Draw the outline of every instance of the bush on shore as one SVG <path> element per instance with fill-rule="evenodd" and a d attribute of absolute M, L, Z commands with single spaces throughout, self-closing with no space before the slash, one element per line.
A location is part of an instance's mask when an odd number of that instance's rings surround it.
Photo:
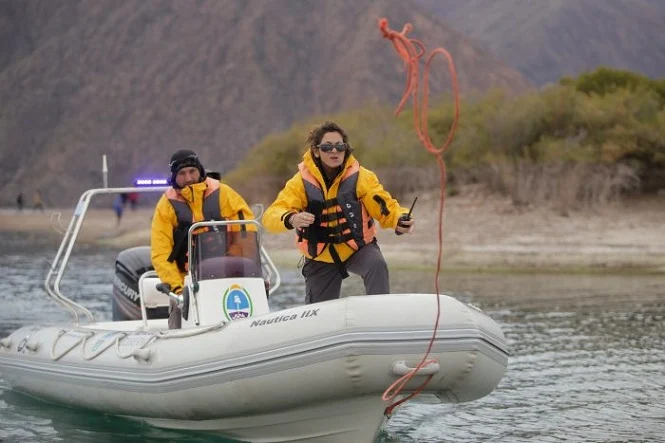
<path fill-rule="evenodd" d="M 601 68 L 575 78 L 563 78 L 559 83 L 539 91 L 515 97 L 495 90 L 478 99 L 463 99 L 458 132 L 445 158 L 449 173 L 449 189 L 468 183 L 480 183 L 490 191 L 510 196 L 516 205 L 551 205 L 564 212 L 583 206 L 602 204 L 625 195 L 654 192 L 665 187 L 665 80 L 655 80 L 630 72 Z M 336 121 L 347 130 L 356 155 L 363 165 L 377 172 L 385 187 L 399 197 L 411 192 L 438 188 L 439 175 L 435 160 L 419 143 L 413 128 L 413 115 L 408 111 L 395 118 L 391 107 L 368 106 L 352 111 L 296 123 L 287 131 L 269 136 L 253 147 L 243 162 L 224 179 L 253 201 L 270 202 L 288 179 L 293 175 L 305 149 L 304 143 L 308 128 L 325 119 Z M 429 133 L 436 145 L 442 143 L 448 134 L 453 115 L 452 101 L 444 97 L 432 102 L 429 118 Z"/>

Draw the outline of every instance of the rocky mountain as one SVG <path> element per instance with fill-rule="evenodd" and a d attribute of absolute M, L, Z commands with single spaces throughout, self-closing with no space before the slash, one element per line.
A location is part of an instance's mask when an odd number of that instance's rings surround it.
<path fill-rule="evenodd" d="M 665 37 L 662 30 L 665 19 L 665 1 L 659 0 L 473 0 L 417 0 L 444 20 L 444 22 L 518 69 L 537 85 L 556 81 L 563 76 L 575 76 L 586 70 L 592 70 L 602 65 L 614 68 L 635 71 L 654 78 L 665 77 Z"/>
<path fill-rule="evenodd" d="M 296 120 L 345 110 L 371 102 L 397 103 L 404 86 L 404 70 L 390 43 L 380 36 L 376 20 L 386 16 L 394 29 L 412 21 L 416 35 L 431 48 L 443 44 L 455 57 L 463 94 L 498 87 L 515 93 L 531 87 L 525 77 L 468 41 L 409 0 L 287 0 L 271 1 L 221 0 L 0 0 L 0 184 L 2 204 L 12 204 L 20 189 L 27 195 L 40 188 L 49 205 L 71 205 L 84 189 L 102 185 L 101 155 L 108 154 L 110 186 L 128 186 L 136 175 L 165 175 L 170 154 L 181 147 L 197 150 L 205 166 L 225 173 L 243 158 L 250 147 L 271 132 L 283 130 Z M 439 93 L 447 79 L 432 86 Z"/>

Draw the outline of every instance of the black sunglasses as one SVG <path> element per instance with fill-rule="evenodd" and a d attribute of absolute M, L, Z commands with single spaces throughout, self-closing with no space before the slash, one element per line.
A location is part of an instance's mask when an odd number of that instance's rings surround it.
<path fill-rule="evenodd" d="M 320 144 L 315 147 L 319 148 L 322 151 L 327 153 L 333 151 L 331 150 L 336 149 L 338 153 L 339 152 L 344 152 L 349 149 L 349 145 L 346 143 L 339 143 L 335 144 L 329 143 L 323 143 L 325 144 Z"/>

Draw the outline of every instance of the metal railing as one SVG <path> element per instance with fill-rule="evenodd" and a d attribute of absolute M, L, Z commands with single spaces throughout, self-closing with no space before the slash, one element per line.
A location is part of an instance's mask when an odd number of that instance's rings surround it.
<path fill-rule="evenodd" d="M 151 187 L 98 188 L 85 191 L 80 198 L 61 242 L 55 257 L 47 273 L 44 283 L 47 294 L 56 302 L 69 311 L 75 324 L 79 324 L 82 315 L 86 317 L 89 323 L 95 323 L 94 315 L 86 308 L 62 294 L 60 286 L 75 244 L 82 226 L 92 198 L 97 195 L 104 194 L 163 192 L 168 189 L 167 185 Z M 262 271 L 271 284 L 270 295 L 280 286 L 281 280 L 278 270 L 259 241 Z M 260 234 L 261 226 L 257 220 L 229 221 L 221 222 L 228 224 L 245 223 L 257 224 Z M 209 223 L 222 223 L 216 222 L 200 222 L 192 225 L 197 227 Z"/>

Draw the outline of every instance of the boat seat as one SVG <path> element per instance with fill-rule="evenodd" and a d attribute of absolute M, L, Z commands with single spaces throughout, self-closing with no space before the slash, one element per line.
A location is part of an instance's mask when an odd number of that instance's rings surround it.
<path fill-rule="evenodd" d="M 146 308 L 154 308 L 168 306 L 169 304 L 169 297 L 165 294 L 157 290 L 156 286 L 162 282 L 158 277 L 147 277 L 142 280 L 140 291 L 143 295 L 143 301 Z"/>

